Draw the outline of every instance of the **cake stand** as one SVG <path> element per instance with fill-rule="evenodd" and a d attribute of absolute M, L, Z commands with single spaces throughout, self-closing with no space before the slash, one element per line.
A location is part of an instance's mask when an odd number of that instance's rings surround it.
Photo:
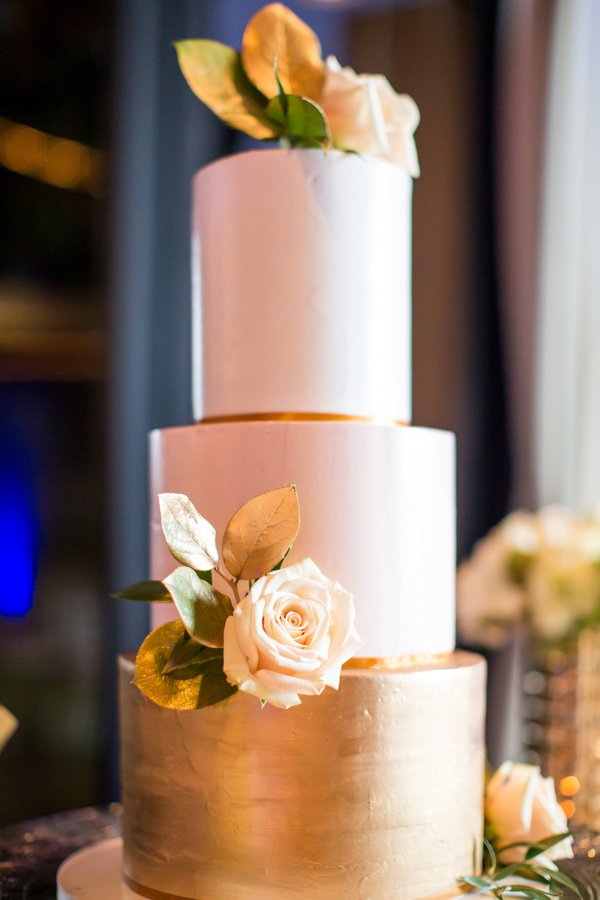
<path fill-rule="evenodd" d="M 57 874 L 57 900 L 145 900 L 139 894 L 135 893 L 124 884 L 121 877 L 122 838 L 113 838 L 76 852 L 65 860 L 59 868 Z"/>
<path fill-rule="evenodd" d="M 103 841 L 91 847 L 78 851 L 66 859 L 57 871 L 57 900 L 144 900 L 143 896 L 134 892 L 123 883 L 121 875 L 122 839 L 117 838 Z M 464 900 L 465 894 L 461 892 L 454 895 L 455 900 Z M 453 900 L 447 894 L 442 900 Z"/>

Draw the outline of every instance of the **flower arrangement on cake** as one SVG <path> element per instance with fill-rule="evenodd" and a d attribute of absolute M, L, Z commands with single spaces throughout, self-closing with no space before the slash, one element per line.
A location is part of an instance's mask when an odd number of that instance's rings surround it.
<path fill-rule="evenodd" d="M 334 149 L 387 159 L 402 166 L 415 178 L 420 172 L 413 135 L 419 123 L 419 110 L 410 96 L 396 93 L 383 75 L 357 75 L 350 67 L 342 67 L 334 56 L 323 60 L 318 36 L 289 9 L 279 2 L 263 7 L 246 25 L 240 52 L 219 42 L 204 39 L 179 41 L 175 44 L 182 71 L 192 91 L 227 124 L 259 140 L 276 141 L 287 147 Z"/>
<path fill-rule="evenodd" d="M 531 900 L 563 896 L 566 888 L 580 898 L 582 893 L 569 875 L 557 868 L 556 861 L 573 857 L 573 838 L 568 829 L 567 818 L 557 799 L 553 779 L 542 775 L 538 766 L 506 761 L 492 774 L 486 786 L 484 807 L 485 817 L 485 846 L 483 874 L 465 876 L 458 881 L 463 891 L 504 899 L 515 897 L 525 897 Z"/>
<path fill-rule="evenodd" d="M 353 596 L 338 583 L 327 578 L 310 558 L 288 567 L 282 566 L 297 534 L 300 522 L 297 489 L 292 485 L 261 494 L 244 504 L 233 516 L 224 531 L 220 560 L 214 527 L 200 515 L 188 497 L 179 493 L 159 495 L 163 534 L 172 556 L 182 564 L 162 581 L 137 582 L 115 596 L 139 601 L 174 602 L 181 619 L 159 626 L 145 640 L 137 653 L 135 682 L 141 691 L 159 705 L 180 710 L 201 708 L 221 701 L 239 689 L 257 697 L 262 705 L 267 703 L 286 709 L 300 703 L 300 696 L 321 694 L 326 686 L 338 689 L 342 666 L 362 645 L 354 626 Z M 212 584 L 214 572 L 231 593 L 229 597 Z"/>
<path fill-rule="evenodd" d="M 517 629 L 525 632 L 540 646 L 550 647 L 565 645 L 585 627 L 600 624 L 600 518 L 594 515 L 587 516 L 577 515 L 563 508 L 553 506 L 541 509 L 537 514 L 519 511 L 508 516 L 476 545 L 470 558 L 460 566 L 458 574 L 458 616 L 461 635 L 468 644 L 499 648 Z"/>

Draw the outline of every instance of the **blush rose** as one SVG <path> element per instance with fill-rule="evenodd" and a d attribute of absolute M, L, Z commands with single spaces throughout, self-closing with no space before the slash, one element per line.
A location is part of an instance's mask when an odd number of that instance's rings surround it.
<path fill-rule="evenodd" d="M 419 164 L 413 135 L 418 125 L 420 117 L 418 107 L 410 96 L 397 94 L 384 76 L 358 74 L 348 67 L 342 67 L 335 57 L 329 57 L 326 62 L 326 75 L 323 89 L 318 101 L 325 113 L 330 129 L 334 146 L 344 150 L 384 158 L 402 166 L 413 177 L 419 176 Z"/>
<path fill-rule="evenodd" d="M 498 848 L 519 842 L 534 843 L 545 838 L 566 832 L 568 828 L 567 818 L 557 800 L 553 778 L 544 778 L 537 766 L 505 761 L 494 774 L 487 785 L 485 797 L 485 814 Z M 549 848 L 543 855 L 536 858 L 537 863 L 573 857 L 572 841 L 569 837 Z M 508 862 L 520 862 L 524 858 L 525 848 L 517 847 L 502 853 L 502 860 Z"/>
<path fill-rule="evenodd" d="M 226 622 L 224 637 L 224 671 L 230 683 L 272 705 L 286 709 L 300 703 L 300 695 L 318 695 L 328 686 L 338 689 L 342 664 L 362 645 L 354 626 L 354 607 L 352 595 L 338 583 L 330 581 L 309 558 L 299 563 L 269 574 L 257 580 Z"/>

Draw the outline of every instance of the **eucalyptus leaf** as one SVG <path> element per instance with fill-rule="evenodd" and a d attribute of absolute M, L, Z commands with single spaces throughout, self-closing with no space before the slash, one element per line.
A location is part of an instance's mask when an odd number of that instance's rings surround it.
<path fill-rule="evenodd" d="M 153 602 L 172 602 L 172 598 L 161 581 L 150 580 L 133 584 L 119 592 L 111 595 L 114 599 L 127 599 L 136 601 Z"/>
<path fill-rule="evenodd" d="M 296 15 L 281 3 L 272 3 L 260 10 L 249 22 L 243 35 L 241 56 L 244 69 L 250 79 L 267 98 L 273 96 L 278 91 L 273 67 L 277 60 L 277 72 L 286 92 L 290 94 L 298 94 L 317 100 L 320 96 L 325 78 L 325 65 L 322 59 L 321 45 L 315 32 Z"/>
<path fill-rule="evenodd" d="M 300 521 L 298 500 L 295 485 L 290 485 L 258 496 L 249 501 L 238 510 L 227 525 L 223 539 L 223 558 L 225 565 L 232 576 L 237 579 L 254 580 L 266 574 L 281 559 L 293 542 L 298 532 Z"/>
<path fill-rule="evenodd" d="M 192 503 L 186 495 L 175 493 L 161 493 L 159 497 L 159 502 L 162 528 L 169 550 L 176 560 L 193 569 L 204 571 L 213 569 L 218 561 L 218 553 L 215 528 L 200 515 Z"/>
<path fill-rule="evenodd" d="M 329 149 L 331 145 L 331 136 L 324 112 L 318 105 L 307 99 L 293 94 L 275 96 L 269 101 L 266 111 L 269 118 L 276 123 L 280 131 L 280 140 L 285 140 L 293 147 L 300 147 Z"/>
<path fill-rule="evenodd" d="M 241 62 L 240 54 L 234 49 L 215 41 L 205 40 L 184 40 L 175 43 L 180 68 L 192 91 L 220 118 L 229 125 L 257 139 L 268 139 L 277 137 L 278 133 L 275 125 L 264 116 L 266 99 L 247 77 Z"/>
<path fill-rule="evenodd" d="M 229 616 L 233 614 L 233 608 L 230 599 L 200 578 L 195 571 L 183 565 L 172 572 L 163 582 L 169 591 L 188 633 L 198 642 L 208 647 L 222 647 L 225 622 Z"/>

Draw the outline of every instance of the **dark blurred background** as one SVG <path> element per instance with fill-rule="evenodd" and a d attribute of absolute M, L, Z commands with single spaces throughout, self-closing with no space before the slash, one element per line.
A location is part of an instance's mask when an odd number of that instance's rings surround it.
<path fill-rule="evenodd" d="M 117 650 L 135 647 L 147 628 L 146 611 L 108 600 L 110 590 L 139 579 L 147 569 L 146 433 L 152 428 L 190 423 L 189 187 L 193 172 L 211 160 L 246 146 L 245 138 L 224 128 L 191 94 L 179 72 L 171 42 L 177 38 L 207 36 L 238 46 L 245 22 L 263 3 L 241 0 L 1 0 L 0 11 L 0 451 L 0 701 L 16 714 L 21 727 L 0 758 L 0 824 L 115 798 L 113 658 Z M 397 90 L 414 95 L 423 116 L 417 136 L 422 172 L 414 198 L 414 422 L 455 430 L 459 441 L 459 551 L 461 555 L 508 510 L 513 436 L 508 412 L 499 293 L 502 232 L 497 199 L 499 141 L 498 77 L 502 66 L 503 5 L 495 0 L 433 0 L 429 2 L 298 2 L 288 4 L 318 32 L 325 50 L 360 71 L 385 72 Z"/>

